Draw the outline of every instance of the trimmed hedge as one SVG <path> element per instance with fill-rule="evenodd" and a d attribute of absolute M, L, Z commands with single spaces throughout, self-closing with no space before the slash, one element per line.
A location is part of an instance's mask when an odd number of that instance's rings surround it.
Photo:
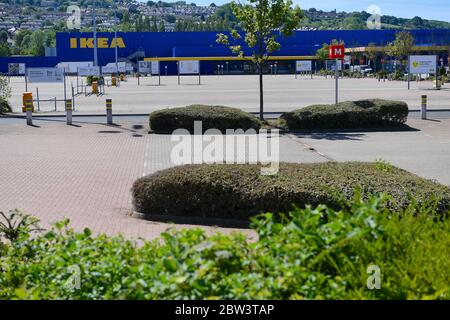
<path fill-rule="evenodd" d="M 281 119 L 285 121 L 286 127 L 291 130 L 314 129 L 341 129 L 364 128 L 369 128 L 390 126 L 390 127 L 403 125 L 406 121 L 408 116 L 408 106 L 405 102 L 375 99 L 370 100 L 350 101 L 339 103 L 336 105 L 313 105 L 305 108 L 282 114 Z"/>
<path fill-rule="evenodd" d="M 203 132 L 209 129 L 218 129 L 223 133 L 228 129 L 241 129 L 245 130 L 252 129 L 258 130 L 261 126 L 259 119 L 254 116 L 239 109 L 222 106 L 191 105 L 186 107 L 165 109 L 152 112 L 149 119 L 151 130 L 155 132 L 167 133 L 182 128 L 187 130 L 192 133 L 194 132 L 194 121 L 202 121 L 202 126 Z"/>
<path fill-rule="evenodd" d="M 8 101 L 5 100 L 0 98 L 0 114 L 6 113 L 8 112 L 12 112 L 11 106 L 9 105 Z"/>
<path fill-rule="evenodd" d="M 300 206 L 324 204 L 339 209 L 342 198 L 351 198 L 355 189 L 360 187 L 363 195 L 385 192 L 393 196 L 392 208 L 405 208 L 410 202 L 410 195 L 420 202 L 428 201 L 435 196 L 442 197 L 438 206 L 443 210 L 450 207 L 450 188 L 432 181 L 421 178 L 404 170 L 381 163 L 365 163 L 349 162 L 343 163 L 299 164 L 281 163 L 279 173 L 272 176 L 260 175 L 260 165 L 240 164 L 186 165 L 163 170 L 137 180 L 132 187 L 133 201 L 136 211 L 149 215 L 192 216 L 219 218 L 245 219 L 261 212 L 288 212 L 295 205 Z"/>

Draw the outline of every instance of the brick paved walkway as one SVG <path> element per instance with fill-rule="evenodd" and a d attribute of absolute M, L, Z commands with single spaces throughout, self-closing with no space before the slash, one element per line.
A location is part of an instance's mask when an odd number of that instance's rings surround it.
<path fill-rule="evenodd" d="M 130 125 L 115 127 L 98 124 L 83 124 L 79 127 L 69 127 L 62 123 L 40 123 L 41 127 L 28 127 L 24 125 L 9 125 L 0 127 L 0 210 L 5 211 L 16 208 L 40 218 L 44 226 L 66 217 L 70 218 L 72 227 L 79 230 L 87 226 L 97 233 L 117 234 L 121 233 L 128 237 L 136 237 L 153 238 L 172 225 L 147 221 L 130 216 L 132 204 L 130 189 L 135 179 L 143 175 L 146 142 L 149 137 L 144 128 L 134 128 Z M 186 225 L 176 225 L 177 228 L 190 227 Z M 208 230 L 216 229 L 209 226 Z M 220 229 L 221 231 L 234 229 Z"/>
<path fill-rule="evenodd" d="M 67 217 L 71 219 L 71 225 L 78 230 L 88 227 L 97 233 L 122 234 L 128 237 L 154 238 L 169 227 L 183 228 L 191 225 L 175 225 L 148 221 L 130 216 L 132 205 L 130 189 L 134 181 L 141 176 L 175 165 L 170 161 L 170 153 L 174 144 L 168 135 L 148 135 L 144 126 L 127 124 L 116 126 L 88 123 L 79 123 L 75 126 L 69 126 L 57 121 L 38 121 L 39 127 L 28 127 L 23 124 L 0 124 L 0 210 L 5 211 L 16 208 L 40 218 L 44 226 Z M 350 160 L 371 161 L 381 158 L 426 178 L 433 178 L 448 185 L 450 180 L 449 167 L 450 151 L 449 128 L 450 120 L 434 121 L 410 120 L 408 124 L 417 130 L 394 132 L 338 133 L 281 136 L 280 141 L 280 160 L 292 162 L 320 162 L 329 160 L 346 161 Z M 230 232 L 237 229 L 202 227 L 210 231 Z M 253 235 L 250 231 L 245 230 L 248 234 Z"/>

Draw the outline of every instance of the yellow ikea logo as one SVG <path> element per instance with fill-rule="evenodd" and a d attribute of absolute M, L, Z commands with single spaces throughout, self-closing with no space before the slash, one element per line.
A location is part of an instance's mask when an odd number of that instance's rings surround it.
<path fill-rule="evenodd" d="M 119 48 L 125 48 L 125 45 L 123 39 L 118 37 L 117 39 L 113 38 L 111 40 L 108 38 L 97 38 L 97 48 L 115 48 L 116 46 Z M 70 38 L 70 48 L 74 49 L 79 48 L 83 49 L 84 48 L 94 48 L 94 38 Z"/>

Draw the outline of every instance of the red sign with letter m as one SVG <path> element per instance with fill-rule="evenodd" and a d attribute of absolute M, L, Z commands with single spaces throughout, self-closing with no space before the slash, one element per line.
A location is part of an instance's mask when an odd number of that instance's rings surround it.
<path fill-rule="evenodd" d="M 345 46 L 343 45 L 331 45 L 329 48 L 329 58 L 332 59 L 344 59 L 345 55 Z"/>

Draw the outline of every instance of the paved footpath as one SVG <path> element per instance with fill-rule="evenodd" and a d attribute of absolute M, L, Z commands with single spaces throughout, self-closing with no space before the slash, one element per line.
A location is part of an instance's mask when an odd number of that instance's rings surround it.
<path fill-rule="evenodd" d="M 40 127 L 27 127 L 23 125 L 10 125 L 0 127 L 0 210 L 5 211 L 16 208 L 40 218 L 44 226 L 48 227 L 50 223 L 68 217 L 73 227 L 80 230 L 87 226 L 97 233 L 122 234 L 128 237 L 142 237 L 150 239 L 155 237 L 172 225 L 147 221 L 130 216 L 132 200 L 130 190 L 133 182 L 143 174 L 144 154 L 146 142 L 149 137 L 143 129 L 130 126 L 114 127 L 92 124 L 73 127 L 57 124 L 46 123 Z M 190 227 L 185 224 L 176 227 Z"/>
<path fill-rule="evenodd" d="M 147 221 L 131 216 L 132 208 L 132 200 L 130 189 L 134 181 L 145 173 L 149 174 L 157 170 L 172 166 L 169 159 L 172 143 L 169 135 L 148 135 L 144 126 L 127 124 L 120 126 L 111 126 L 89 123 L 79 123 L 74 126 L 67 126 L 63 123 L 51 121 L 35 121 L 37 127 L 28 127 L 23 124 L 1 125 L 0 131 L 0 210 L 5 211 L 16 208 L 40 218 L 44 226 L 67 217 L 75 229 L 82 230 L 85 226 L 97 233 L 120 234 L 130 237 L 154 238 L 168 228 L 175 225 Z M 281 149 L 286 151 L 285 160 L 309 162 L 324 161 L 320 156 L 306 149 L 300 143 L 284 137 Z M 223 232 L 237 230 L 230 228 L 219 228 Z M 192 227 L 189 225 L 176 225 L 177 228 Z M 212 227 L 203 227 L 212 232 L 217 229 Z M 251 235 L 251 231 L 244 231 Z"/>
<path fill-rule="evenodd" d="M 28 127 L 23 124 L 0 124 L 0 210 L 5 211 L 16 208 L 40 218 L 44 226 L 64 218 L 70 218 L 72 226 L 79 231 L 88 226 L 96 233 L 122 234 L 130 238 L 143 237 L 149 239 L 154 238 L 169 227 L 193 227 L 190 225 L 176 225 L 147 221 L 131 216 L 132 204 L 130 189 L 134 181 L 143 175 L 172 166 L 170 153 L 174 144 L 168 135 L 148 135 L 144 125 L 124 124 L 120 126 L 110 126 L 92 123 L 78 123 L 74 126 L 67 126 L 63 123 L 52 121 L 36 121 L 37 127 Z M 292 162 L 355 161 L 371 161 L 383 159 L 426 178 L 435 179 L 450 186 L 450 119 L 432 121 L 411 120 L 407 123 L 415 130 L 400 132 L 358 132 L 292 135 L 285 135 L 280 138 L 280 160 Z M 202 227 L 209 231 L 231 232 L 238 229 L 226 228 Z M 243 231 L 253 236 L 251 231 Z"/>
<path fill-rule="evenodd" d="M 450 185 L 450 119 L 429 120 L 409 119 L 407 124 L 411 127 L 411 131 L 389 132 L 348 132 L 304 134 L 297 135 L 297 139 L 311 146 L 334 161 L 374 161 L 378 159 L 382 159 L 422 177 L 435 180 L 446 185 Z"/>

